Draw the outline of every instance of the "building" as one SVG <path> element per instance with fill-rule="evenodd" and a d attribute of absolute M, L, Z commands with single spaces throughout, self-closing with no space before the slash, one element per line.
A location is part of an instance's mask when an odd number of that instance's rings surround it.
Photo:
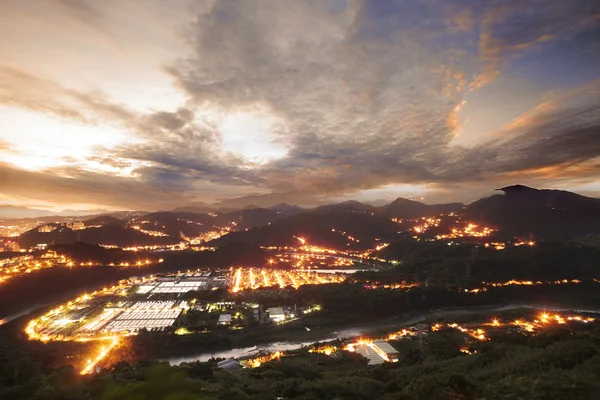
<path fill-rule="evenodd" d="M 222 369 L 228 372 L 236 370 L 243 368 L 243 367 L 239 362 L 232 359 L 226 359 L 228 360 L 224 360 L 217 363 L 217 367 Z"/>
<path fill-rule="evenodd" d="M 378 351 L 385 354 L 388 359 L 392 362 L 397 362 L 398 360 L 398 356 L 399 354 L 397 350 L 391 346 L 388 342 L 380 340 L 376 341 L 374 341 L 373 344 L 374 348 Z"/>
<path fill-rule="evenodd" d="M 6 251 L 14 252 L 18 252 L 20 251 L 20 247 L 17 241 L 8 241 L 6 242 L 5 243 L 5 247 Z"/>
<path fill-rule="evenodd" d="M 281 322 L 285 320 L 285 314 L 282 307 L 272 307 L 267 310 L 269 317 L 273 322 Z"/>
<path fill-rule="evenodd" d="M 222 314 L 219 316 L 218 325 L 230 325 L 232 320 L 232 315 L 230 314 Z"/>
<path fill-rule="evenodd" d="M 65 226 L 73 230 L 78 230 L 85 229 L 85 225 L 83 221 L 77 221 L 75 222 L 69 223 Z"/>
<path fill-rule="evenodd" d="M 258 321 L 261 321 L 261 309 L 260 305 L 256 304 L 254 304 L 250 306 L 252 310 L 254 319 Z"/>
<path fill-rule="evenodd" d="M 54 225 L 47 224 L 49 225 L 44 225 L 37 228 L 38 232 L 43 233 L 48 233 L 52 232 L 58 228 Z"/>
<path fill-rule="evenodd" d="M 368 365 L 375 365 L 384 363 L 386 361 L 378 351 L 376 351 L 373 347 L 366 343 L 360 343 L 354 346 L 357 353 L 368 359 Z"/>

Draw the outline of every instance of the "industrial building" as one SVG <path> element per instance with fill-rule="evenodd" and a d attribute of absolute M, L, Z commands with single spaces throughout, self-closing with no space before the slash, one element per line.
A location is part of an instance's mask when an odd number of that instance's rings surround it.
<path fill-rule="evenodd" d="M 398 362 L 398 351 L 390 345 L 387 341 L 378 340 L 373 342 L 362 342 L 352 345 L 352 348 L 359 354 L 360 354 L 369 360 L 369 365 L 374 365 L 386 362 Z"/>
<path fill-rule="evenodd" d="M 380 340 L 373 342 L 373 345 L 376 349 L 385 354 L 389 361 L 393 362 L 397 362 L 398 360 L 399 352 L 394 348 L 386 341 Z"/>
<path fill-rule="evenodd" d="M 285 314 L 282 307 L 272 307 L 267 310 L 269 317 L 273 322 L 281 322 L 285 320 Z"/>
<path fill-rule="evenodd" d="M 355 345 L 355 349 L 357 353 L 363 356 L 368 359 L 368 365 L 375 365 L 383 363 L 386 361 L 374 348 L 370 346 L 366 343 L 360 343 Z"/>
<path fill-rule="evenodd" d="M 105 308 L 103 313 L 80 329 L 80 333 L 105 332 L 135 332 L 141 329 L 161 329 L 173 325 L 176 319 L 187 306 L 187 302 L 167 301 L 143 301 L 139 302 L 127 302 L 110 306 Z"/>
<path fill-rule="evenodd" d="M 218 325 L 230 325 L 232 320 L 232 315 L 230 314 L 222 314 L 219 316 Z"/>
<path fill-rule="evenodd" d="M 141 294 L 163 294 L 167 293 L 180 294 L 186 293 L 190 291 L 207 290 L 217 287 L 225 286 L 227 281 L 227 277 L 217 276 L 211 276 L 214 274 L 210 271 L 202 271 L 194 274 L 170 275 L 157 277 L 153 280 L 141 283 L 136 289 L 136 293 Z"/>
<path fill-rule="evenodd" d="M 226 359 L 228 360 L 224 360 L 217 363 L 217 367 L 222 369 L 228 372 L 236 370 L 243 368 L 243 366 L 237 361 L 233 359 Z"/>

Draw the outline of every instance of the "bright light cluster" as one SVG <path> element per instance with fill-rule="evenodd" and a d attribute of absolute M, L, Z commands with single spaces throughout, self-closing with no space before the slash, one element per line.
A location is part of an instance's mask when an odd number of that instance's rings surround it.
<path fill-rule="evenodd" d="M 110 341 L 108 345 L 104 345 L 100 347 L 100 351 L 93 359 L 89 359 L 84 368 L 80 372 L 81 375 L 85 375 L 90 373 L 94 371 L 94 369 L 98 363 L 108 355 L 112 349 L 118 345 L 119 341 L 119 337 L 115 336 L 108 339 Z"/>
<path fill-rule="evenodd" d="M 575 322 L 587 324 L 596 320 L 590 317 L 585 317 L 578 315 L 561 315 L 557 313 L 552 314 L 545 312 L 532 321 L 523 319 L 519 319 L 509 322 L 504 323 L 495 318 L 492 321 L 481 326 L 465 327 L 456 323 L 444 324 L 439 323 L 432 326 L 431 331 L 437 331 L 444 328 L 456 329 L 478 340 L 489 340 L 486 335 L 485 326 L 495 328 L 509 327 L 512 326 L 520 328 L 528 332 L 533 333 L 554 324 L 566 324 L 570 322 Z"/>
<path fill-rule="evenodd" d="M 40 257 L 35 257 L 31 255 L 15 257 L 0 261 L 0 283 L 5 282 L 12 278 L 25 275 L 35 271 L 61 266 L 73 267 L 75 263 L 63 255 L 59 255 L 53 251 L 49 251 Z"/>
<path fill-rule="evenodd" d="M 451 229 L 451 233 L 449 234 L 436 235 L 436 240 L 451 239 L 467 237 L 480 238 L 489 236 L 497 230 L 487 227 L 481 227 L 478 225 L 471 223 L 467 223 L 464 227 L 454 228 Z"/>
<path fill-rule="evenodd" d="M 345 238 L 350 242 L 360 243 L 360 240 L 352 236 L 346 232 L 345 231 L 337 230 L 334 228 L 331 229 L 332 232 L 336 232 L 343 236 Z M 346 244 L 349 245 L 350 245 L 350 243 Z"/>
<path fill-rule="evenodd" d="M 307 254 L 303 253 L 281 253 L 275 255 L 269 262 L 271 265 L 275 262 L 288 263 L 295 268 L 301 269 L 305 268 L 332 267 L 349 267 L 354 265 L 354 260 L 344 257 L 334 256 L 326 254 L 312 253 Z"/>
<path fill-rule="evenodd" d="M 433 227 L 438 227 L 441 221 L 439 218 L 431 217 L 425 218 L 427 217 L 423 217 L 418 225 L 414 226 L 413 229 L 417 234 L 425 233 L 425 232 Z"/>
<path fill-rule="evenodd" d="M 170 235 L 160 231 L 148 230 L 144 229 L 137 225 L 132 225 L 131 228 L 145 234 L 149 236 L 158 237 L 166 237 Z"/>
<path fill-rule="evenodd" d="M 582 283 L 577 279 L 562 279 L 564 280 L 546 281 L 516 280 L 511 280 L 504 282 L 481 282 L 484 286 L 480 288 L 470 289 L 465 289 L 465 292 L 470 293 L 477 293 L 487 291 L 487 287 L 494 287 L 517 286 L 524 286 L 547 285 L 576 284 Z"/>
<path fill-rule="evenodd" d="M 404 282 L 390 284 L 386 284 L 378 282 L 371 282 L 365 285 L 365 288 L 370 289 L 406 289 L 404 290 L 409 289 L 411 288 L 421 286 L 417 283 L 413 282 L 409 282 L 403 281 Z"/>
<path fill-rule="evenodd" d="M 310 271 L 284 270 L 249 268 L 237 268 L 233 274 L 231 292 L 236 292 L 249 289 L 251 290 L 268 287 L 278 287 L 282 288 L 290 286 L 296 288 L 304 284 L 313 285 L 343 282 L 347 278 L 343 275 L 328 273 L 319 273 Z"/>
<path fill-rule="evenodd" d="M 323 345 L 315 347 L 314 345 L 310 350 L 309 348 L 308 352 L 311 353 L 325 354 L 325 355 L 329 356 L 335 352 L 338 351 L 338 347 L 331 345 Z"/>
<path fill-rule="evenodd" d="M 561 315 L 557 313 L 552 314 L 544 312 L 532 321 L 521 319 L 504 323 L 495 317 L 490 323 L 476 324 L 469 324 L 469 326 L 463 326 L 457 323 L 438 323 L 430 326 L 429 330 L 434 332 L 443 329 L 456 329 L 478 341 L 486 341 L 490 340 L 487 334 L 487 330 L 515 327 L 531 333 L 535 333 L 540 330 L 556 324 L 581 323 L 585 324 L 596 321 L 594 318 L 577 315 Z M 383 362 L 394 362 L 398 359 L 384 350 L 387 348 L 391 350 L 387 342 L 407 337 L 413 337 L 426 333 L 425 330 L 417 331 L 406 329 L 388 334 L 386 338 L 363 338 L 347 344 L 341 348 L 328 344 L 311 347 L 307 352 L 331 355 L 340 350 L 358 353 L 369 359 L 369 364 L 375 364 Z M 285 354 L 277 352 L 270 355 L 254 359 L 259 361 L 250 360 L 249 366 L 259 366 L 263 363 L 274 359 L 278 359 Z M 478 353 L 467 348 L 460 348 L 461 352 L 470 355 Z"/>
<path fill-rule="evenodd" d="M 244 364 L 248 367 L 252 368 L 256 368 L 263 364 L 264 363 L 275 360 L 278 360 L 285 355 L 284 354 L 283 352 L 278 351 L 271 354 L 263 356 L 260 356 L 253 359 L 243 361 L 243 365 Z"/>
<path fill-rule="evenodd" d="M 431 329 L 433 331 L 438 331 L 443 328 L 449 328 L 456 329 L 478 340 L 487 340 L 484 330 L 480 328 L 472 329 L 467 328 L 460 325 L 456 323 L 446 324 L 439 324 L 439 323 L 432 326 Z"/>

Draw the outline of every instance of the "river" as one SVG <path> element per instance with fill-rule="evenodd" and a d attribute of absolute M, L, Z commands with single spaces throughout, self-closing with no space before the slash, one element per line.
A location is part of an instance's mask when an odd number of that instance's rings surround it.
<path fill-rule="evenodd" d="M 465 309 L 458 309 L 436 310 L 400 320 L 386 320 L 367 326 L 348 327 L 308 342 L 295 342 L 291 341 L 281 342 L 271 342 L 249 347 L 244 347 L 212 352 L 202 352 L 185 356 L 171 357 L 160 359 L 160 361 L 166 361 L 173 365 L 178 365 L 184 362 L 207 361 L 212 358 L 242 358 L 255 356 L 261 353 L 272 353 L 278 351 L 296 350 L 314 343 L 361 336 L 386 328 L 395 330 L 422 322 L 431 317 L 439 317 L 461 313 L 466 314 L 478 313 L 483 311 L 496 312 L 512 310 L 522 308 L 528 308 L 543 311 L 553 311 L 558 312 L 575 311 L 581 313 L 587 313 L 600 314 L 600 310 L 578 309 L 554 306 L 523 304 L 511 304 L 497 307 L 484 306 Z"/>

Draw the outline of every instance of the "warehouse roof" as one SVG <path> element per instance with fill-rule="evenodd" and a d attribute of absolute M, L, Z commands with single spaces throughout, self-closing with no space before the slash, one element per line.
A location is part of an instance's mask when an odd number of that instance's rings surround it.
<path fill-rule="evenodd" d="M 270 316 L 277 315 L 284 315 L 284 312 L 282 307 L 272 307 L 267 309 Z"/>
<path fill-rule="evenodd" d="M 385 341 L 379 340 L 380 341 L 375 341 L 374 340 L 373 345 L 377 347 L 382 351 L 387 354 L 398 354 L 398 351 L 389 344 L 389 343 Z"/>
<path fill-rule="evenodd" d="M 226 371 L 230 371 L 240 369 L 242 368 L 242 366 L 238 361 L 231 359 L 226 359 L 228 360 L 224 360 L 217 363 L 217 367 L 220 368 L 224 369 Z"/>
<path fill-rule="evenodd" d="M 232 318 L 232 315 L 230 314 L 221 314 L 219 317 L 219 318 L 218 322 L 221 323 L 227 322 L 231 322 Z"/>

